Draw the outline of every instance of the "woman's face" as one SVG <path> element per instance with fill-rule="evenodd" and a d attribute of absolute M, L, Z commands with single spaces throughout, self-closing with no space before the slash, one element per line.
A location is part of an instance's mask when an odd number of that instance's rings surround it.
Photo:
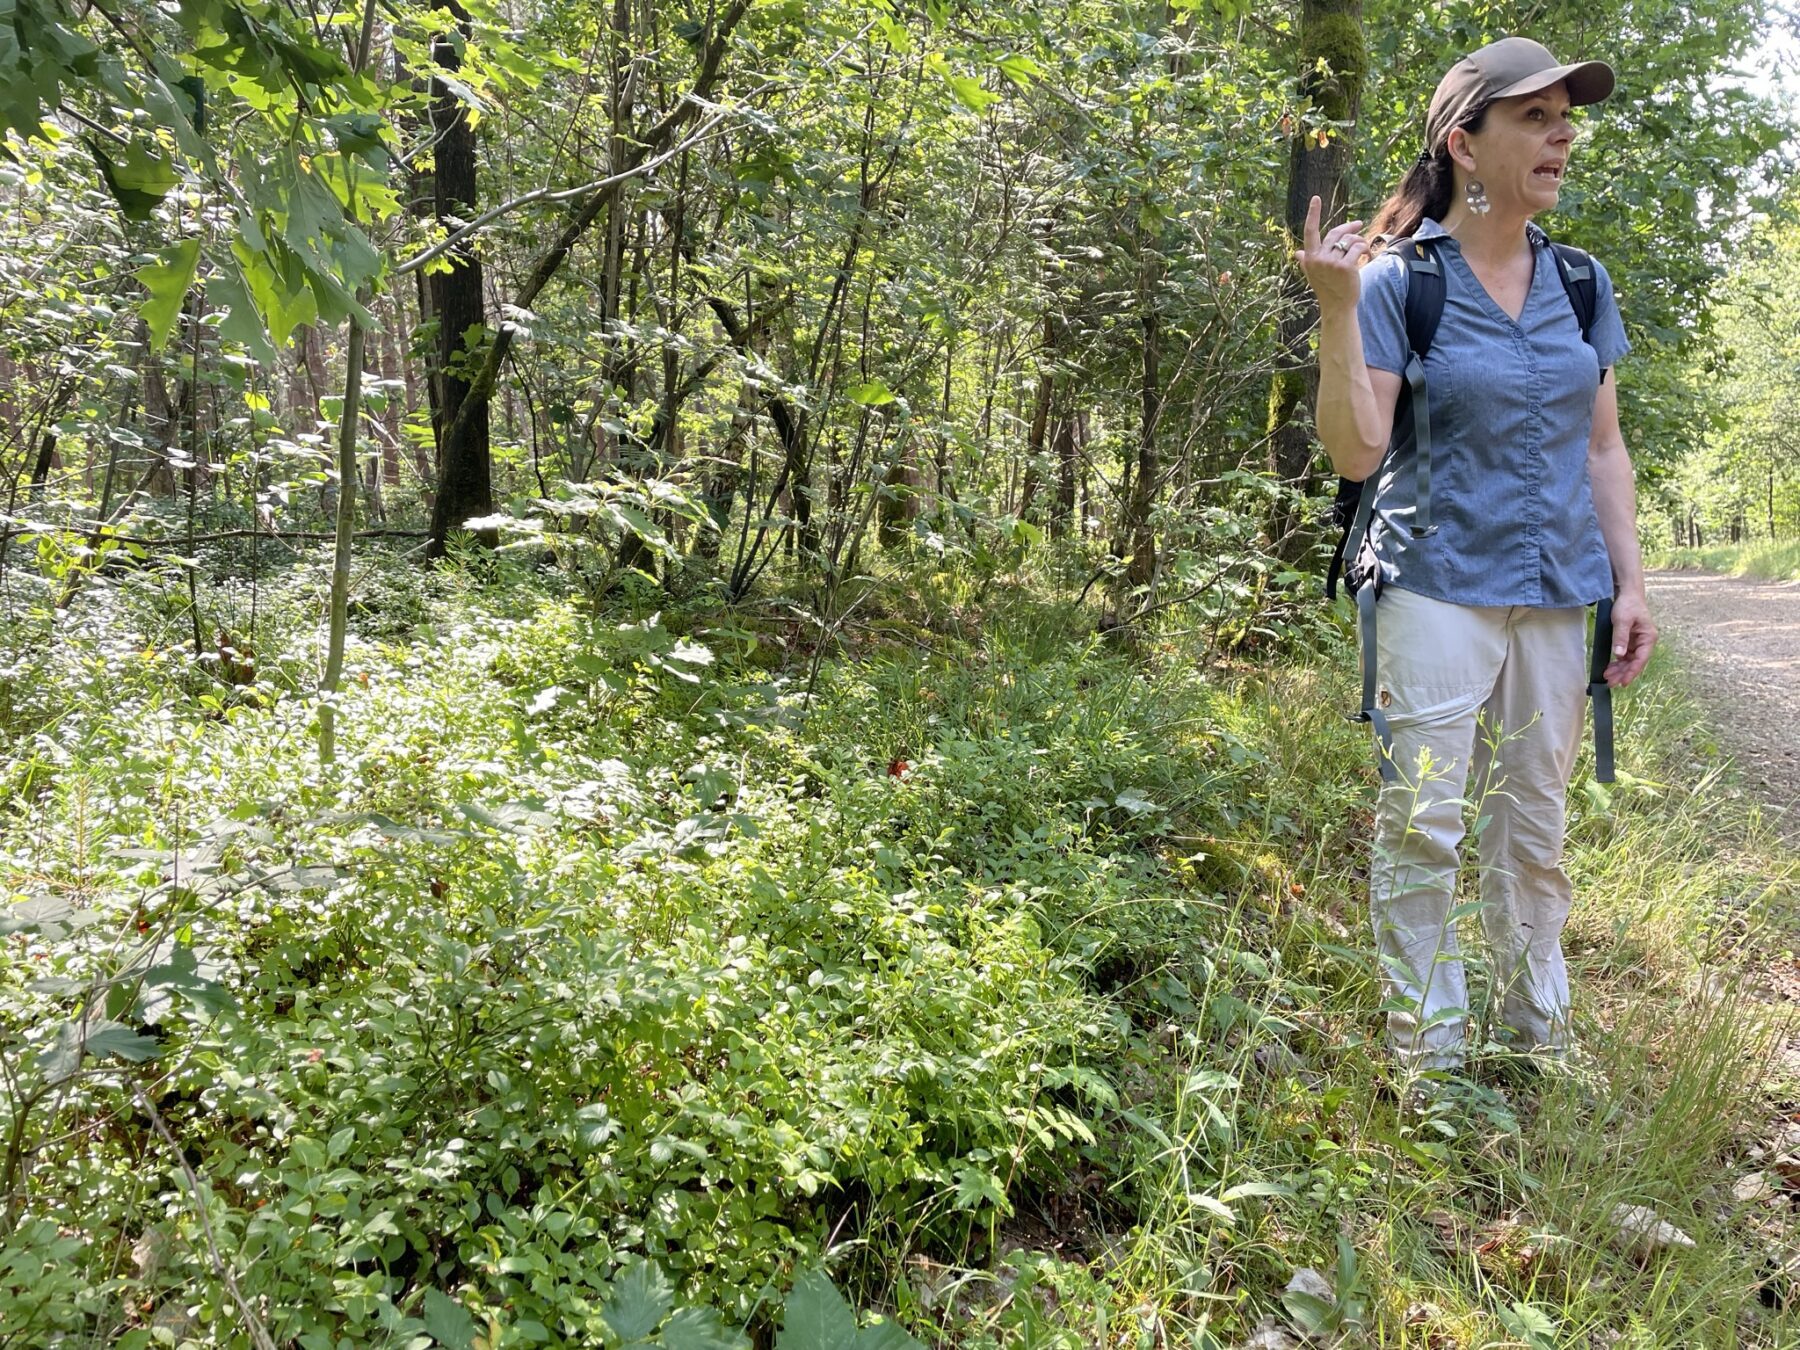
<path fill-rule="evenodd" d="M 1468 176 L 1480 180 L 1496 210 L 1512 209 L 1528 215 L 1556 207 L 1575 134 L 1566 85 L 1559 83 L 1539 92 L 1493 102 L 1480 132 L 1452 134 L 1451 151 Z"/>

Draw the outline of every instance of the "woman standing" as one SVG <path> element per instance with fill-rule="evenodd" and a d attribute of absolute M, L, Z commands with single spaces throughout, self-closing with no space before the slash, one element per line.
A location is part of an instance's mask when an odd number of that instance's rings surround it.
<path fill-rule="evenodd" d="M 1556 207 L 1575 138 L 1569 110 L 1609 96 L 1614 72 L 1600 61 L 1563 66 L 1540 44 L 1514 36 L 1475 51 L 1446 73 L 1428 109 L 1425 150 L 1376 217 L 1373 242 L 1354 220 L 1320 235 L 1320 201 L 1313 199 L 1298 259 L 1321 307 L 1318 434 L 1338 472 L 1374 496 L 1361 565 L 1376 596 L 1375 700 L 1391 738 L 1391 767 L 1378 798 L 1371 876 L 1371 910 L 1389 1006 L 1388 1031 L 1395 1054 L 1408 1069 L 1456 1068 L 1462 1061 L 1469 1009 L 1451 910 L 1470 770 L 1484 824 L 1479 842 L 1483 926 L 1490 946 L 1496 1016 L 1522 1048 L 1563 1049 L 1568 1040 L 1569 992 L 1560 943 L 1572 892 L 1562 864 L 1566 794 L 1584 724 L 1586 606 L 1612 599 L 1613 643 L 1605 683 L 1623 687 L 1643 671 L 1657 636 L 1645 600 L 1631 464 L 1619 430 L 1615 363 L 1629 350 L 1608 275 L 1594 263 L 1592 324 L 1584 336 L 1554 250 L 1532 217 Z M 1414 434 L 1392 439 L 1397 404 L 1413 354 L 1405 316 L 1410 264 L 1385 240 L 1413 239 L 1442 276 L 1442 316 L 1422 363 L 1428 427 L 1421 458 Z"/>

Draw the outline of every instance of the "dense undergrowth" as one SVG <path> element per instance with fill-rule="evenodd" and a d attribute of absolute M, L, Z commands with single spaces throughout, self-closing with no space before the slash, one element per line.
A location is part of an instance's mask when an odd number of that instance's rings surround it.
<path fill-rule="evenodd" d="M 1795 1108 L 1771 1058 L 1779 1021 L 1757 997 L 1794 876 L 1734 793 L 1674 678 L 1655 678 L 1623 701 L 1621 783 L 1577 782 L 1571 848 L 1582 897 L 1569 939 L 1590 1066 L 1534 1081 L 1498 1049 L 1423 1116 L 1401 1113 L 1377 1041 L 1379 997 L 1362 935 L 1359 852 L 1372 774 L 1360 731 L 1344 722 L 1350 651 L 1323 615 L 1309 645 L 1203 662 L 1180 622 L 1125 649 L 1081 609 L 921 563 L 860 600 L 829 653 L 792 609 L 622 597 L 597 617 L 530 572 L 378 566 L 361 580 L 335 764 L 315 751 L 318 571 L 207 588 L 209 651 L 194 659 L 185 590 L 150 572 L 90 583 L 66 614 L 14 577 L 0 681 L 6 928 L 0 963 L 6 1101 L 0 1345 L 247 1344 L 256 1318 L 279 1346 L 621 1344 L 608 1300 L 653 1262 L 692 1304 L 766 1345 L 788 1286 L 823 1256 L 837 1284 L 933 1346 L 1228 1346 L 1271 1313 L 1354 1345 L 1788 1345 L 1785 1198 L 1734 1199 L 1734 1183 Z M 1619 1203 L 1650 1205 L 1696 1241 L 1646 1258 L 1620 1253 L 1610 1217 Z M 1329 1300 L 1280 1299 L 1292 1272 L 1328 1271 Z M 668 1346 L 733 1344 L 696 1320 Z"/>
<path fill-rule="evenodd" d="M 1654 567 L 1682 570 L 1705 570 L 1769 581 L 1800 580 L 1800 541 L 1761 541 L 1756 543 L 1669 550 L 1653 555 L 1650 561 Z"/>

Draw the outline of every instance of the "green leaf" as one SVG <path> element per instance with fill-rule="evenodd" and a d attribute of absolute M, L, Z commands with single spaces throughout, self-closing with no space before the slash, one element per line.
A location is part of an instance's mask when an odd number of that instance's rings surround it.
<path fill-rule="evenodd" d="M 110 1026 L 89 1034 L 86 1043 L 87 1052 L 95 1056 L 114 1055 L 135 1063 L 145 1062 L 156 1057 L 160 1050 L 160 1045 L 156 1038 L 138 1034 L 123 1026 Z"/>
<path fill-rule="evenodd" d="M 639 1261 L 624 1272 L 615 1283 L 613 1293 L 601 1313 L 602 1321 L 627 1344 L 648 1338 L 675 1305 L 673 1289 L 660 1267 L 649 1261 Z"/>
<path fill-rule="evenodd" d="M 1235 1225 L 1236 1215 L 1229 1205 L 1218 1198 L 1194 1191 L 1187 1196 L 1189 1202 L 1196 1208 L 1207 1211 L 1228 1225 Z"/>
<path fill-rule="evenodd" d="M 1257 1197 L 1287 1197 L 1293 1194 L 1292 1189 L 1280 1183 L 1263 1181 L 1256 1181 L 1235 1185 L 1224 1191 L 1220 1198 L 1228 1204 L 1244 1198 Z"/>
<path fill-rule="evenodd" d="M 225 317 L 218 330 L 221 340 L 242 344 L 258 361 L 273 363 L 276 354 L 263 321 L 244 283 L 242 274 L 236 267 L 228 267 L 210 276 L 207 285 L 207 297 L 213 309 L 224 313 Z"/>
<path fill-rule="evenodd" d="M 785 1306 L 781 1331 L 774 1350 L 857 1350 L 858 1329 L 855 1314 L 822 1271 L 814 1270 L 800 1276 Z"/>
<path fill-rule="evenodd" d="M 425 1330 L 440 1344 L 452 1350 L 472 1350 L 476 1329 L 474 1318 L 460 1302 L 436 1289 L 426 1289 L 423 1304 Z"/>
<path fill-rule="evenodd" d="M 1043 68 L 1029 57 L 1021 54 L 1012 54 L 1001 59 L 997 64 L 998 68 L 1007 79 L 1021 89 L 1027 88 L 1032 81 L 1043 76 Z"/>
<path fill-rule="evenodd" d="M 307 287 L 305 270 L 298 258 L 279 241 L 269 240 L 265 251 L 256 251 L 243 239 L 233 241 L 232 248 L 239 262 L 252 299 L 265 324 L 268 339 L 276 346 L 284 345 L 295 328 L 312 323 L 320 316 L 311 288 Z"/>
<path fill-rule="evenodd" d="M 726 1327 L 711 1309 L 683 1308 L 675 1313 L 662 1328 L 658 1340 L 664 1350 L 741 1350 L 749 1344 L 741 1334 Z"/>
<path fill-rule="evenodd" d="M 48 1082 L 56 1083 L 71 1077 L 79 1067 L 81 1055 L 80 1029 L 74 1022 L 66 1022 L 58 1028 L 54 1042 L 39 1055 L 39 1066 Z"/>
<path fill-rule="evenodd" d="M 1311 1335 L 1331 1330 L 1338 1319 L 1336 1306 L 1316 1296 L 1300 1290 L 1289 1289 L 1280 1296 L 1283 1306 L 1299 1327 Z"/>
<path fill-rule="evenodd" d="M 150 296 L 141 309 L 149 331 L 151 350 L 158 353 L 165 347 L 177 324 L 181 307 L 195 275 L 200 254 L 200 238 L 193 236 L 165 248 L 159 254 L 159 261 L 136 270 L 135 274 Z"/>
<path fill-rule="evenodd" d="M 159 152 L 153 154 L 140 143 L 132 142 L 118 158 L 91 137 L 87 142 L 108 188 L 126 217 L 138 221 L 147 221 L 179 180 L 173 161 Z"/>
<path fill-rule="evenodd" d="M 998 1177 L 979 1168 L 963 1167 L 956 1172 L 955 1207 L 960 1210 L 977 1208 L 983 1204 L 992 1204 L 1004 1212 L 1008 1212 L 1010 1207 L 1003 1187 Z"/>
<path fill-rule="evenodd" d="M 815 1270 L 800 1276 L 785 1306 L 782 1330 L 776 1341 L 775 1350 L 924 1350 L 920 1343 L 895 1324 L 885 1321 L 859 1331 L 855 1314 L 822 1271 Z"/>
<path fill-rule="evenodd" d="M 385 148 L 381 136 L 386 121 L 378 114 L 362 112 L 343 114 L 325 119 L 339 150 L 344 154 L 364 156 L 379 167 L 385 164 Z"/>
<path fill-rule="evenodd" d="M 846 396 L 854 403 L 865 406 L 881 406 L 895 401 L 896 396 L 881 380 L 874 380 L 851 387 Z"/>

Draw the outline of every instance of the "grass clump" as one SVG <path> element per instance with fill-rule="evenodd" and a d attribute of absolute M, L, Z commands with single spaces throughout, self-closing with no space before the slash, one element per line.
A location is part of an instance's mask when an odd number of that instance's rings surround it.
<path fill-rule="evenodd" d="M 4 756 L 7 926 L 0 982 L 13 1154 L 0 1252 L 0 1320 L 37 1338 L 237 1344 L 247 1303 L 282 1345 L 426 1344 L 465 1322 L 491 1346 L 609 1340 L 608 1300 L 649 1261 L 732 1328 L 766 1342 L 786 1288 L 822 1255 L 856 1302 L 890 1311 L 924 1342 L 953 1347 L 1231 1344 L 1269 1315 L 1325 1336 L 1392 1344 L 1780 1344 L 1792 1324 L 1758 1289 L 1787 1233 L 1779 1204 L 1739 1204 L 1732 1183 L 1774 1139 L 1764 1106 L 1774 1017 L 1754 996 L 1761 950 L 1793 877 L 1753 820 L 1713 800 L 1720 770 L 1676 681 L 1658 680 L 1623 701 L 1621 783 L 1578 782 L 1570 845 L 1582 896 L 1570 936 L 1588 1063 L 1537 1081 L 1497 1048 L 1423 1113 L 1394 1101 L 1362 917 L 1369 750 L 1347 722 L 1349 658 L 1326 624 L 1323 654 L 1261 652 L 1258 665 L 1205 660 L 1172 629 L 1127 651 L 1085 630 L 1084 612 L 993 585 L 976 594 L 910 575 L 866 599 L 841 651 L 814 653 L 787 619 L 647 596 L 597 614 L 530 576 L 450 572 L 360 617 L 335 766 L 318 764 L 309 732 L 315 572 L 265 581 L 255 634 L 232 591 L 212 602 L 257 669 L 231 684 L 179 645 L 180 617 L 147 579 L 94 588 L 74 614 L 11 626 Z M 1618 1205 L 1651 1206 L 1696 1244 L 1639 1258 L 1617 1250 Z M 1326 1291 L 1284 1290 L 1298 1267 L 1327 1272 Z"/>

